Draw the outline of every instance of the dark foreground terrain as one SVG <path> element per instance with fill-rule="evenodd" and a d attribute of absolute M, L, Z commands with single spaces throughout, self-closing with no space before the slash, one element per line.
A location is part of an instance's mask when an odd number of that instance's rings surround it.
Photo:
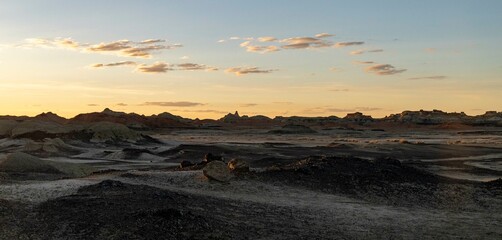
<path fill-rule="evenodd" d="M 155 132 L 136 132 L 122 126 L 103 124 L 86 128 L 74 136 L 39 133 L 0 139 L 0 239 L 286 239 L 502 239 L 502 136 L 498 129 L 484 128 L 482 132 L 471 130 L 399 130 L 336 128 L 317 128 L 313 130 L 296 126 L 277 131 L 268 129 L 178 129 Z M 228 179 L 222 182 L 207 178 L 203 169 L 207 165 L 208 155 L 228 172 L 226 163 L 235 159 L 247 164 L 250 169 L 228 173 Z"/>

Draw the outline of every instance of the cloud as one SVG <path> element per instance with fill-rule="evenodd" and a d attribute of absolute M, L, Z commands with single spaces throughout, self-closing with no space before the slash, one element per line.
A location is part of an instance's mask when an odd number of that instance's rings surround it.
<path fill-rule="evenodd" d="M 217 71 L 218 69 L 218 68 L 207 66 L 203 64 L 189 63 L 181 63 L 183 64 L 178 64 L 176 65 L 180 68 L 176 70 L 200 70 L 213 71 Z"/>
<path fill-rule="evenodd" d="M 156 62 L 151 65 L 142 64 L 137 67 L 136 70 L 140 72 L 147 73 L 165 73 L 165 72 L 174 70 L 169 64 L 162 62 Z"/>
<path fill-rule="evenodd" d="M 442 80 L 447 78 L 447 76 L 428 76 L 426 77 L 419 77 L 407 78 L 410 80 Z"/>
<path fill-rule="evenodd" d="M 365 71 L 371 73 L 373 73 L 379 75 L 392 75 L 404 72 L 407 69 L 397 69 L 393 66 L 389 64 L 376 64 L 378 65 L 373 65 L 365 68 Z"/>
<path fill-rule="evenodd" d="M 255 103 L 246 103 L 248 104 L 242 104 L 238 106 L 240 107 L 253 107 L 259 105 Z"/>
<path fill-rule="evenodd" d="M 118 103 L 115 105 L 120 106 L 124 107 L 129 105 L 128 104 L 122 103 Z"/>
<path fill-rule="evenodd" d="M 332 67 L 331 66 L 330 71 L 335 72 L 341 71 L 340 70 L 340 69 L 336 67 Z"/>
<path fill-rule="evenodd" d="M 334 34 L 324 33 L 318 33 L 320 34 L 316 34 L 315 37 L 318 38 L 323 38 L 335 36 Z"/>
<path fill-rule="evenodd" d="M 352 63 L 357 64 L 373 64 L 376 62 L 370 61 L 355 61 Z"/>
<path fill-rule="evenodd" d="M 87 104 L 87 106 L 100 106 L 97 104 Z"/>
<path fill-rule="evenodd" d="M 58 37 L 58 38 L 51 39 L 39 38 L 31 38 L 25 39 L 25 43 L 17 45 L 17 47 L 23 47 L 27 48 L 38 47 L 57 48 L 70 49 L 74 49 L 72 50 L 78 49 L 85 45 L 79 43 L 75 41 L 70 38 L 62 38 Z"/>
<path fill-rule="evenodd" d="M 277 70 L 270 69 L 264 70 L 262 70 L 257 67 L 232 67 L 234 68 L 229 68 L 224 71 L 228 73 L 233 73 L 238 76 L 247 74 L 260 73 L 270 73 Z"/>
<path fill-rule="evenodd" d="M 292 37 L 294 38 L 289 38 L 279 41 L 286 44 L 282 45 L 281 48 L 288 49 L 296 49 L 315 48 L 319 48 L 332 46 L 332 42 L 324 40 L 324 39 L 313 37 Z"/>
<path fill-rule="evenodd" d="M 151 44 L 156 43 L 165 42 L 165 40 L 161 39 L 148 39 L 141 41 L 140 44 Z"/>
<path fill-rule="evenodd" d="M 275 38 L 277 37 L 267 36 L 255 38 L 245 38 L 233 37 L 229 39 L 234 40 L 245 40 L 240 45 L 240 47 L 246 48 L 246 52 L 265 53 L 277 52 L 281 49 L 291 50 L 298 49 L 310 49 L 317 48 L 330 47 L 334 45 L 332 42 L 325 39 L 334 35 L 327 33 L 321 33 L 311 37 L 293 37 L 281 39 Z M 259 45 L 259 43 L 269 43 L 269 45 Z"/>
<path fill-rule="evenodd" d="M 357 50 L 350 52 L 350 55 L 360 55 L 366 53 L 377 53 L 385 51 L 382 49 L 367 50 L 359 49 L 361 50 Z"/>
<path fill-rule="evenodd" d="M 376 111 L 382 110 L 382 108 L 368 107 L 356 107 L 354 108 L 326 108 L 326 111 L 331 112 L 355 112 L 359 111 L 363 112 Z"/>
<path fill-rule="evenodd" d="M 355 50 L 351 52 L 350 51 L 350 55 L 359 55 L 364 53 L 366 51 L 362 50 Z"/>
<path fill-rule="evenodd" d="M 139 43 L 135 43 L 128 40 L 120 40 L 112 42 L 106 43 L 101 43 L 89 46 L 85 50 L 89 52 L 93 52 L 102 53 L 106 52 L 117 53 L 118 55 L 130 57 L 148 58 L 152 58 L 152 52 L 180 47 L 182 45 L 162 45 L 154 44 L 164 41 L 159 39 L 151 39 L 149 40 L 144 40 Z"/>
<path fill-rule="evenodd" d="M 365 43 L 361 41 L 359 42 L 339 42 L 334 45 L 334 47 L 342 47 L 353 46 L 362 45 Z"/>
<path fill-rule="evenodd" d="M 91 67 L 97 68 L 108 67 L 122 66 L 126 66 L 137 65 L 137 63 L 132 61 L 120 61 L 122 62 L 118 62 L 105 64 L 100 63 L 92 65 Z"/>
<path fill-rule="evenodd" d="M 223 111 L 210 109 L 194 110 L 187 110 L 183 109 L 185 110 L 176 110 L 174 111 L 181 112 L 189 112 L 206 113 L 213 113 L 222 114 L 226 114 L 229 112 L 227 111 Z"/>
<path fill-rule="evenodd" d="M 201 103 L 184 101 L 181 101 L 177 102 L 146 102 L 140 105 L 147 106 L 154 106 L 171 107 L 191 107 L 204 105 L 206 104 Z"/>
<path fill-rule="evenodd" d="M 248 45 L 247 47 L 246 45 L 246 51 L 249 52 L 267 53 L 279 51 L 280 49 L 276 46 L 252 46 Z"/>
<path fill-rule="evenodd" d="M 272 42 L 277 40 L 277 38 L 273 37 L 259 37 L 258 40 L 260 42 Z"/>
<path fill-rule="evenodd" d="M 181 44 L 159 44 L 166 41 L 165 40 L 159 39 L 148 39 L 138 42 L 134 42 L 126 39 L 109 42 L 103 42 L 96 44 L 82 44 L 70 38 L 56 38 L 52 39 L 38 38 L 27 38 L 24 44 L 16 45 L 19 47 L 27 47 L 29 48 L 36 47 L 57 48 L 79 50 L 83 52 L 104 53 L 115 53 L 121 56 L 145 58 L 151 58 L 153 52 L 181 47 Z"/>

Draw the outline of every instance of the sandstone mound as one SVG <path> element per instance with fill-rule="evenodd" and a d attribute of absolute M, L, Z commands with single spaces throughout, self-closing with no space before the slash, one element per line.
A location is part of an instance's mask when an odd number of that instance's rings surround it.
<path fill-rule="evenodd" d="M 29 141 L 24 147 L 24 151 L 35 154 L 34 155 L 46 157 L 51 156 L 66 156 L 78 154 L 82 153 L 83 151 L 66 143 L 59 138 L 50 139 L 52 138 L 46 138 L 41 142 Z"/>
<path fill-rule="evenodd" d="M 24 153 L 18 152 L 9 155 L 4 159 L 0 161 L 0 171 L 4 172 L 15 173 L 53 173 L 51 174 L 59 173 L 63 173 L 51 164 L 31 155 Z"/>
<path fill-rule="evenodd" d="M 4 160 L 0 160 L 0 172 L 13 173 L 33 173 L 56 174 L 62 175 L 65 177 L 83 177 L 91 174 L 96 170 L 89 166 L 81 164 L 71 163 L 65 163 L 50 161 L 45 161 L 41 159 L 31 155 L 20 152 L 9 154 Z"/>
<path fill-rule="evenodd" d="M 232 176 L 231 172 L 230 171 L 225 163 L 221 161 L 213 161 L 208 163 L 207 163 L 205 167 L 203 169 L 203 173 L 207 178 L 218 181 L 223 182 L 227 182 L 231 180 Z"/>
<path fill-rule="evenodd" d="M 100 142 L 135 142 L 143 139 L 142 135 L 130 129 L 124 125 L 108 122 L 97 122 L 99 123 L 94 123 L 89 126 L 84 130 L 92 135 L 90 141 L 99 143 Z"/>

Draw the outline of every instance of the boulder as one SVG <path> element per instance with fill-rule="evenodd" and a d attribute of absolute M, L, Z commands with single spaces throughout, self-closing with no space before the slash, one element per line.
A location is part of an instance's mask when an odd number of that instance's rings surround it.
<path fill-rule="evenodd" d="M 207 178 L 218 181 L 223 182 L 229 182 L 232 177 L 232 175 L 230 171 L 225 163 L 221 161 L 213 161 L 208 163 L 207 163 L 203 169 L 203 173 Z"/>
<path fill-rule="evenodd" d="M 235 172 L 248 172 L 249 170 L 249 164 L 247 161 L 240 159 L 231 159 L 233 160 L 229 161 L 227 165 L 229 170 Z"/>

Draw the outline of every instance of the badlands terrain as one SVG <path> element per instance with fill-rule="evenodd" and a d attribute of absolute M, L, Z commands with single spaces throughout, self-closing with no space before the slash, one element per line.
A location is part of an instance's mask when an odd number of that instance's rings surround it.
<path fill-rule="evenodd" d="M 408 111 L 379 119 L 359 113 L 349 114 L 344 117 L 289 117 L 241 116 L 236 112 L 217 120 L 184 118 L 167 113 L 149 116 L 105 110 L 101 112 L 81 114 L 68 120 L 53 113 L 44 113 L 34 117 L 18 116 L 0 116 L 0 239 L 502 239 L 502 112 L 490 112 L 478 116 L 438 111 Z"/>

